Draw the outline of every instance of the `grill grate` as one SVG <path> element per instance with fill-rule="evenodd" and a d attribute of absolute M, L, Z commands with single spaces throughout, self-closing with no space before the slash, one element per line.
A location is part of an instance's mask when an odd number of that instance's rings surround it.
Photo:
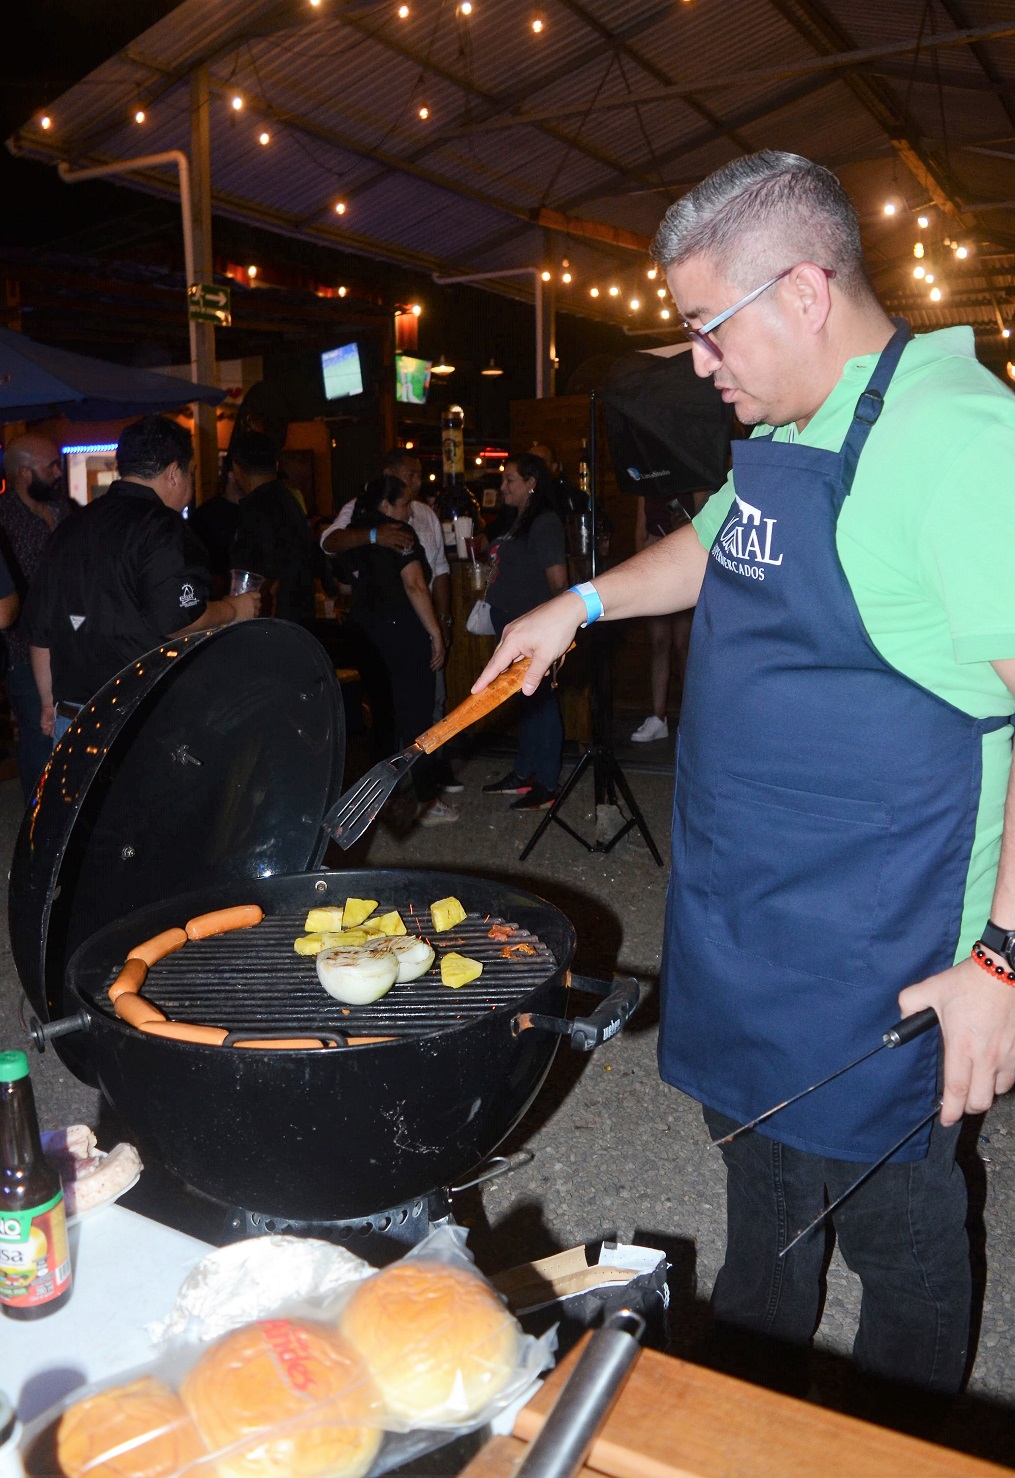
<path fill-rule="evenodd" d="M 402 913 L 408 930 L 428 938 L 438 954 L 432 968 L 416 981 L 397 984 L 379 1001 L 367 1006 L 344 1006 L 326 994 L 318 981 L 314 958 L 295 955 L 292 941 L 304 931 L 305 908 L 301 913 L 268 916 L 256 927 L 190 943 L 151 967 L 142 992 L 171 1019 L 221 1027 L 231 1031 L 278 1032 L 285 1035 L 312 1035 L 317 1031 L 346 1034 L 411 1037 L 454 1029 L 492 1010 L 514 1010 L 529 991 L 546 981 L 558 966 L 546 943 L 519 927 L 507 943 L 528 943 L 537 954 L 504 959 L 505 942 L 489 938 L 490 927 L 504 920 L 472 914 L 449 931 L 434 933 L 429 909 Z M 441 984 L 440 956 L 454 950 L 484 963 L 483 975 L 457 991 Z M 96 1003 L 112 1012 L 103 988 Z M 397 907 L 398 903 L 380 903 L 378 914 Z M 118 965 L 102 983 L 106 989 L 118 973 Z"/>

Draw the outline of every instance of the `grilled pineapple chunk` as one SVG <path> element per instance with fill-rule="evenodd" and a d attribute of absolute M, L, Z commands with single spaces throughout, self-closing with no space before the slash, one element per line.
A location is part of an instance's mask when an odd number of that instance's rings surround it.
<path fill-rule="evenodd" d="M 324 949 L 342 945 L 359 946 L 366 944 L 368 939 L 367 933 L 359 928 L 341 931 L 312 932 L 298 938 L 293 942 L 296 954 L 307 956 L 315 955 Z"/>
<path fill-rule="evenodd" d="M 387 913 L 368 920 L 362 926 L 363 930 L 367 935 L 375 937 L 389 937 L 405 935 L 408 931 L 397 909 Z"/>
<path fill-rule="evenodd" d="M 308 933 L 319 933 L 327 931 L 342 930 L 344 911 L 342 907 L 320 907 L 311 909 L 307 915 L 304 927 Z"/>
<path fill-rule="evenodd" d="M 364 922 L 373 912 L 377 905 L 377 900 L 366 900 L 354 898 L 348 898 L 345 905 L 343 916 L 343 928 L 348 929 L 354 928 Z"/>
<path fill-rule="evenodd" d="M 459 900 L 453 896 L 431 903 L 431 914 L 435 932 L 445 932 L 466 919 L 467 915 L 466 911 Z"/>
<path fill-rule="evenodd" d="M 446 986 L 457 989 L 479 978 L 483 970 L 482 963 L 452 951 L 443 955 L 441 959 L 441 973 L 442 983 Z"/>

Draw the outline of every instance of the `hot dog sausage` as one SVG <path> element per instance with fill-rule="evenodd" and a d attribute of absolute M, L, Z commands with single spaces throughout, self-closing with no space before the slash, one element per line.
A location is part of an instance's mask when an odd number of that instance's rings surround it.
<path fill-rule="evenodd" d="M 263 917 L 263 911 L 257 904 L 232 907 L 210 912 L 196 917 L 188 921 L 185 927 L 187 936 L 192 940 L 197 940 L 242 928 L 250 927 L 260 923 Z"/>
<path fill-rule="evenodd" d="M 166 1022 L 166 1017 L 162 1012 L 138 994 L 131 992 L 125 992 L 119 996 L 114 1004 L 114 1009 L 117 1015 L 136 1029 L 149 1022 Z"/>
<path fill-rule="evenodd" d="M 164 1019 L 160 1021 L 149 1021 L 143 1024 L 140 1029 L 149 1034 L 169 1039 L 216 1046 L 221 1045 L 228 1034 L 226 1029 L 191 1023 L 168 1021 Z"/>
<path fill-rule="evenodd" d="M 127 961 L 108 990 L 109 999 L 115 1003 L 119 996 L 125 993 L 138 993 L 144 984 L 148 968 L 143 959 L 134 958 Z"/>
<path fill-rule="evenodd" d="M 128 960 L 140 959 L 149 969 L 168 954 L 180 948 L 187 943 L 187 935 L 183 929 L 171 928 L 157 935 L 130 950 L 127 955 Z"/>

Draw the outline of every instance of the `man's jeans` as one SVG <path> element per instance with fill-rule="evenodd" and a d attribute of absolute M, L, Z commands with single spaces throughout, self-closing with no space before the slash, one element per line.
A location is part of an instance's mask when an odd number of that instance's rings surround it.
<path fill-rule="evenodd" d="M 834 1227 L 842 1257 L 863 1283 L 862 1308 L 853 1353 L 856 1364 L 867 1373 L 935 1392 L 958 1392 L 965 1370 L 970 1329 L 971 1274 L 966 1226 L 966 1186 L 955 1157 L 960 1125 L 944 1129 L 935 1121 L 926 1159 L 883 1166 L 834 1213 Z M 722 1149 L 727 1168 L 727 1243 L 725 1263 L 716 1280 L 711 1304 L 719 1329 L 768 1339 L 790 1347 L 806 1347 L 814 1334 L 821 1310 L 826 1237 L 820 1227 L 780 1260 L 779 1251 L 862 1173 L 864 1165 L 814 1156 L 750 1131 Z M 735 1122 L 706 1107 L 703 1114 L 712 1139 L 730 1133 Z"/>
<path fill-rule="evenodd" d="M 20 781 L 25 805 L 29 803 L 37 781 L 51 754 L 52 743 L 40 728 L 41 704 L 30 661 L 11 663 L 6 676 L 6 686 L 9 700 L 18 728 L 17 751 Z"/>

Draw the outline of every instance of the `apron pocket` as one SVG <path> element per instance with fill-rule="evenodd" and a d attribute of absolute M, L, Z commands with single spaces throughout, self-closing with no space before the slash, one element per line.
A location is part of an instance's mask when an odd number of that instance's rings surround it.
<path fill-rule="evenodd" d="M 720 779 L 717 795 L 706 930 L 708 941 L 720 948 L 735 948 L 761 961 L 841 982 L 858 982 L 868 970 L 870 941 L 875 931 L 892 819 L 892 807 L 882 802 L 857 800 L 764 784 L 727 775 Z"/>

